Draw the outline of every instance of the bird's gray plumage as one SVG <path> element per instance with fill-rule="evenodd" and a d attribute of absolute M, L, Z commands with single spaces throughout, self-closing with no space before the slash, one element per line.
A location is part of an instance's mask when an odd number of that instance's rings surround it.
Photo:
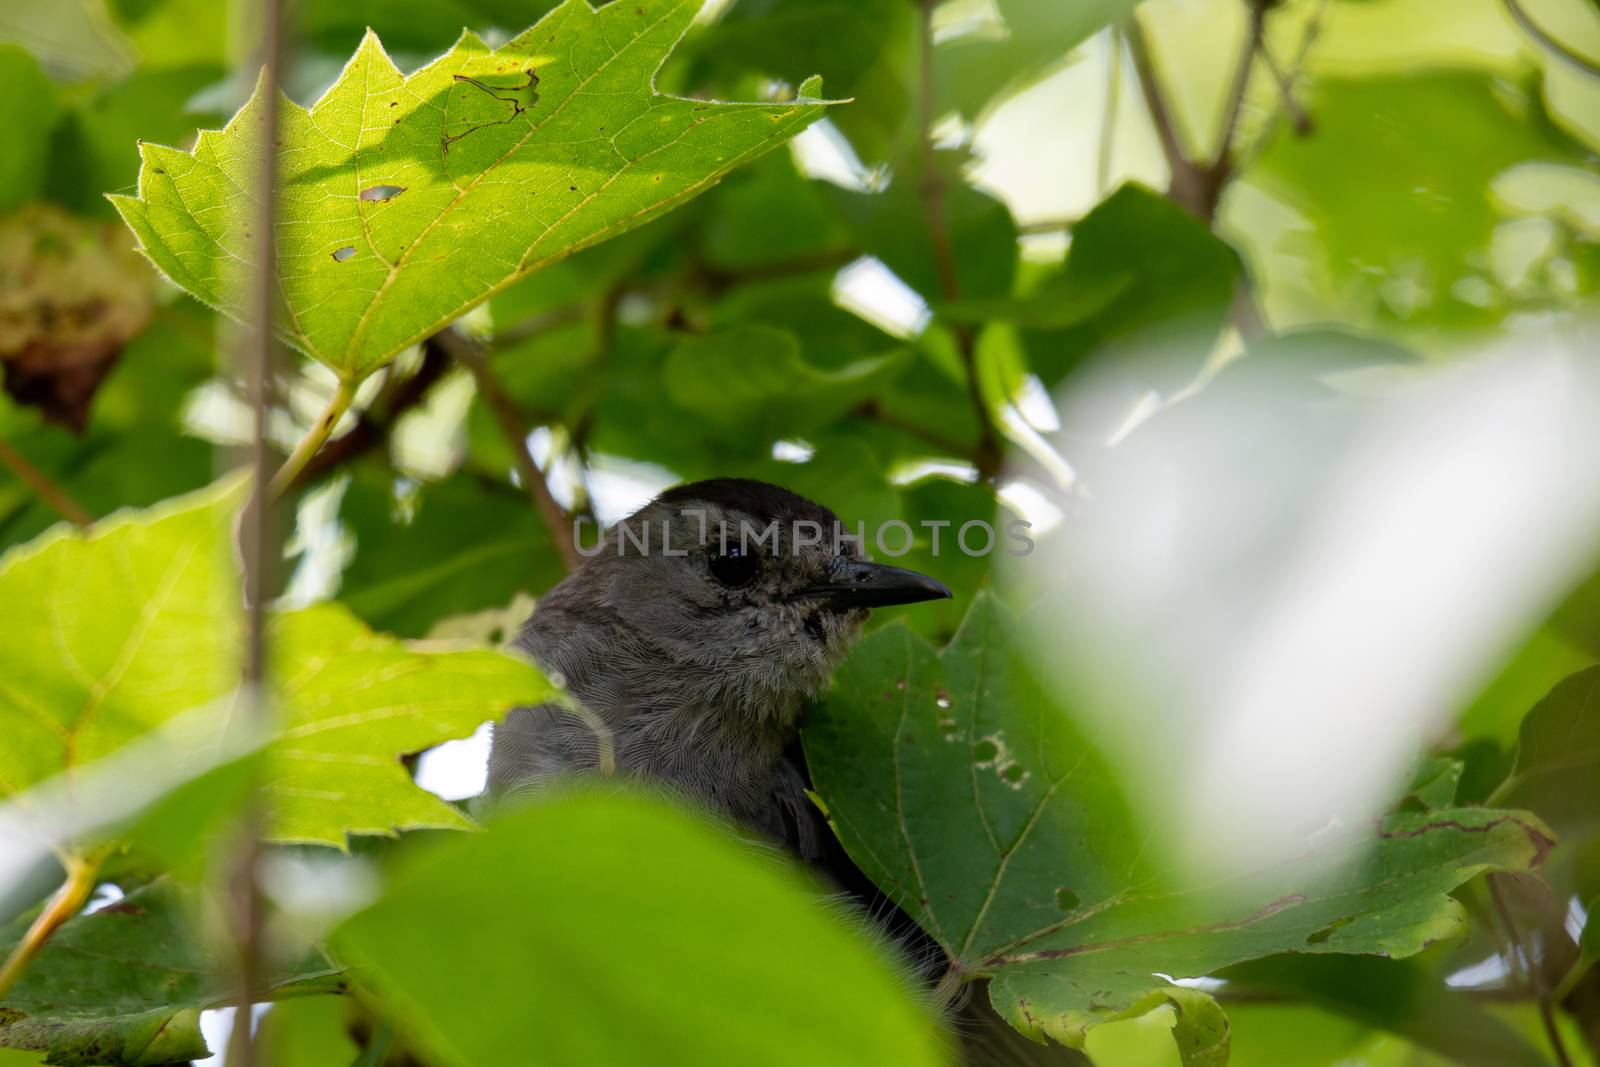
<path fill-rule="evenodd" d="M 672 489 L 608 532 L 597 553 L 543 598 L 515 641 L 605 726 L 619 771 L 660 783 L 813 859 L 819 831 L 802 771 L 784 754 L 796 735 L 802 702 L 820 691 L 861 630 L 868 611 L 845 598 L 805 595 L 811 589 L 828 586 L 861 555 L 855 542 L 835 536 L 838 520 L 833 511 L 779 487 L 740 479 L 720 479 Z M 563 773 L 596 768 L 602 743 L 585 719 L 553 704 L 515 710 L 495 730 L 488 773 L 491 797 L 537 791 Z M 746 530 L 745 547 L 758 553 L 757 573 L 747 585 L 729 587 L 714 576 L 709 561 Z"/>

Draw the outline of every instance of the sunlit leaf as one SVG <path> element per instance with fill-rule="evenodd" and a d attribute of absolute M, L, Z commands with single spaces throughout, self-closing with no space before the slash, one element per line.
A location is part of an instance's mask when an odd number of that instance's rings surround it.
<path fill-rule="evenodd" d="M 15 742 L 0 749 L 0 795 L 9 796 L 119 750 L 185 712 L 209 709 L 200 737 L 224 737 L 238 680 L 243 623 L 230 538 L 242 486 L 231 479 L 146 512 L 124 512 L 83 534 L 61 528 L 0 558 L 0 601 L 27 606 L 0 619 L 0 728 Z M 551 691 L 533 666 L 495 651 L 414 648 L 372 632 L 335 604 L 275 616 L 271 634 L 275 728 L 268 740 L 262 772 L 271 839 L 344 846 L 348 834 L 469 825 L 458 811 L 413 784 L 398 757 L 469 733 L 515 704 L 537 702 Z"/>
<path fill-rule="evenodd" d="M 496 51 L 469 32 L 443 57 L 407 78 L 394 66 L 375 36 L 369 34 L 334 86 L 309 110 L 284 102 L 279 268 L 288 340 L 346 377 L 360 377 L 520 276 L 563 256 L 647 221 L 702 191 L 730 170 L 781 143 L 822 114 L 822 103 L 722 104 L 655 95 L 652 75 L 700 7 L 694 0 L 644 0 L 592 9 L 585 0 L 570 0 Z M 145 144 L 139 196 L 114 199 L 153 262 L 193 295 L 237 317 L 244 306 L 237 272 L 251 263 L 250 194 L 264 111 L 259 91 L 223 131 L 203 133 L 192 154 Z"/>

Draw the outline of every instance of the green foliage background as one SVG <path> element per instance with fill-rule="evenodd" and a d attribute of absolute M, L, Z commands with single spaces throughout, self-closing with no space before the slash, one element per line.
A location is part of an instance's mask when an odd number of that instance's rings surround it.
<path fill-rule="evenodd" d="M 217 891 L 252 782 L 263 800 L 272 944 L 259 1049 L 267 1063 L 942 1062 L 953 1053 L 893 952 L 828 905 L 805 873 L 660 798 L 626 792 L 561 796 L 478 831 L 473 811 L 415 787 L 410 757 L 550 691 L 535 669 L 495 650 L 562 573 L 568 521 L 611 522 L 671 482 L 738 474 L 782 483 L 870 526 L 901 519 L 919 533 L 903 564 L 935 573 L 957 593 L 951 603 L 884 610 L 807 728 L 818 799 L 856 863 L 935 938 L 1001 1017 L 1069 1063 L 1136 1064 L 1592 1064 L 1600 1048 L 1593 903 L 1600 903 L 1600 613 L 1591 579 L 1465 702 L 1335 889 L 1295 869 L 1245 873 L 1215 894 L 1172 882 L 1092 736 L 1013 653 L 1017 610 L 991 590 L 991 560 L 935 551 L 922 520 L 1015 520 L 1033 495 L 1075 511 L 1021 408 L 1092 366 L 1130 397 L 1205 389 L 1233 359 L 1311 388 L 1337 357 L 1375 365 L 1434 361 L 1536 322 L 1583 322 L 1600 279 L 1600 74 L 1600 11 L 1587 0 L 928 0 L 623 0 L 592 10 L 584 0 L 306 0 L 293 6 L 282 142 L 276 448 L 296 455 L 280 502 L 288 532 L 271 629 L 276 725 L 262 735 L 240 727 L 236 450 L 250 435 L 235 351 L 251 259 L 251 160 L 263 141 L 248 6 L 196 0 L 11 0 L 0 13 L 0 361 L 0 834 L 0 947 L 20 943 L 65 870 L 128 896 L 65 922 L 0 1003 L 0 1064 L 171 1063 L 206 1055 L 201 1013 L 233 1002 L 234 976 Z M 1073 424 L 1067 459 L 1091 481 L 1116 426 Z M 1029 770 L 977 745 L 1002 729 L 1040 754 Z M 1488 958 L 1505 964 L 1484 989 L 1445 980 Z M 1573 55 L 1539 44 L 1512 16 L 1525 10 Z M 892 274 L 904 316 L 861 286 Z"/>

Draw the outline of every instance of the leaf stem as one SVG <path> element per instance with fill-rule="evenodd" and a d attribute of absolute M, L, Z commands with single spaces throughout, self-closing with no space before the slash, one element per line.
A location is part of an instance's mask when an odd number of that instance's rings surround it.
<path fill-rule="evenodd" d="M 32 960 L 36 957 L 54 931 L 80 911 L 94 889 L 101 860 L 100 854 L 71 853 L 63 858 L 66 872 L 65 880 L 52 896 L 0 968 L 0 1002 L 8 995 Z"/>
<path fill-rule="evenodd" d="M 0 462 L 11 469 L 13 473 L 62 518 L 81 527 L 89 526 L 95 518 L 71 497 L 65 490 L 50 479 L 7 442 L 0 438 Z"/>
<path fill-rule="evenodd" d="M 297 477 L 319 451 L 354 400 L 359 384 L 359 380 L 341 377 L 325 408 L 297 444 L 290 455 L 272 478 L 269 491 L 272 499 L 277 501 L 295 482 Z"/>
<path fill-rule="evenodd" d="M 544 476 L 533 459 L 527 444 L 528 428 L 521 413 L 504 389 L 484 355 L 475 343 L 456 331 L 447 329 L 436 335 L 440 345 L 472 374 L 480 392 L 510 446 L 519 476 L 549 530 L 553 542 L 567 571 L 574 570 L 583 562 L 574 542 L 570 516 L 554 498 Z"/>
<path fill-rule="evenodd" d="M 1555 1058 L 1560 1067 L 1575 1067 L 1560 1032 L 1555 1018 L 1549 987 L 1535 963 L 1529 942 L 1514 919 L 1501 887 L 1501 880 L 1504 876 L 1491 873 L 1484 878 L 1488 892 L 1500 921 L 1504 927 L 1511 946 L 1511 954 L 1526 987 L 1533 991 L 1542 1023 Z"/>

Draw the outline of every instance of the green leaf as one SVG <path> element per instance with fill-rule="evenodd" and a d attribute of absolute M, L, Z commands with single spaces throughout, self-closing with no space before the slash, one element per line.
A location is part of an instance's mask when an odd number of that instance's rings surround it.
<path fill-rule="evenodd" d="M 9 796 L 115 752 L 185 712 L 209 706 L 208 735 L 223 738 L 239 679 L 238 655 L 243 631 L 231 536 L 243 483 L 231 480 L 144 512 L 124 512 L 82 534 L 62 527 L 0 558 L 0 601 L 34 607 L 0 617 L 0 730 L 15 742 L 0 749 L 0 796 Z M 513 705 L 547 699 L 552 689 L 530 664 L 495 651 L 418 649 L 373 633 L 337 604 L 274 616 L 271 637 L 276 722 L 266 747 L 262 791 L 273 840 L 344 846 L 349 833 L 387 834 L 412 827 L 460 827 L 471 825 L 454 808 L 414 785 L 398 757 L 469 733 Z"/>
<path fill-rule="evenodd" d="M 1528 807 L 1547 819 L 1563 833 L 1577 836 L 1593 831 L 1600 822 L 1600 666 L 1590 666 L 1560 681 L 1528 713 L 1521 725 L 1515 765 L 1510 776 L 1494 794 L 1495 802 Z"/>
<path fill-rule="evenodd" d="M 824 103 L 719 104 L 655 95 L 652 76 L 699 8 L 695 0 L 643 0 L 591 9 L 585 0 L 570 0 L 496 51 L 468 32 L 441 58 L 406 78 L 369 34 L 338 80 L 310 111 L 283 102 L 280 266 L 287 339 L 345 377 L 359 378 L 500 289 L 540 266 L 647 221 L 701 192 L 733 168 L 773 148 L 821 115 Z M 235 273 L 250 262 L 249 194 L 263 109 L 259 90 L 223 131 L 202 134 L 192 154 L 145 144 L 138 198 L 113 198 L 152 261 L 185 290 L 232 315 L 241 316 L 244 297 Z"/>
<path fill-rule="evenodd" d="M 1013 618 L 990 596 L 980 593 L 960 633 L 942 654 L 900 626 L 889 626 L 869 636 L 847 662 L 804 733 L 808 764 L 836 831 L 853 859 L 948 951 L 965 977 L 990 977 L 989 994 L 998 1011 L 1023 1032 L 1080 1047 L 1092 1026 L 1170 1003 L 1178 1014 L 1174 1035 L 1188 1065 L 1220 1063 L 1225 1055 L 1227 1024 L 1209 996 L 1161 977 L 1200 977 L 1228 965 L 1281 952 L 1414 954 L 1430 943 L 1466 932 L 1466 915 L 1446 893 L 1484 870 L 1527 870 L 1554 842 L 1539 820 L 1521 813 L 1458 808 L 1390 816 L 1380 824 L 1333 832 L 1303 859 L 1204 888 L 1173 884 L 1142 847 L 1149 837 L 1134 820 L 1108 763 L 1013 655 L 1020 641 Z M 1320 878 L 1314 861 L 1347 850 L 1357 859 L 1333 876 Z"/>
<path fill-rule="evenodd" d="M 1293 953 L 1243 964 L 1225 971 L 1230 987 L 1241 993 L 1257 992 L 1315 1004 L 1370 1026 L 1396 1033 L 1465 1067 L 1544 1067 L 1548 1061 L 1526 1037 L 1462 993 L 1450 990 L 1431 969 L 1413 960 L 1394 960 L 1368 956 L 1340 956 Z"/>
<path fill-rule="evenodd" d="M 15 45 L 0 43 L 0 122 L 6 132 L 6 151 L 0 154 L 0 213 L 8 212 L 40 194 L 48 165 L 51 133 L 59 114 L 58 91 L 30 53 Z"/>
<path fill-rule="evenodd" d="M 1473 71 L 1435 71 L 1427 73 L 1313 80 L 1307 87 L 1304 104 L 1317 123 L 1313 137 L 1278 136 L 1249 173 L 1247 178 L 1303 216 L 1301 235 L 1290 253 L 1294 262 L 1265 262 L 1260 273 L 1270 286 L 1284 279 L 1306 279 L 1314 302 L 1302 315 L 1416 328 L 1493 326 L 1516 306 L 1541 307 L 1561 298 L 1554 278 L 1537 273 L 1525 284 L 1498 276 L 1492 265 L 1496 227 L 1517 215 L 1492 191 L 1497 179 L 1519 164 L 1537 162 L 1581 166 L 1588 153 L 1548 120 L 1534 87 Z"/>
<path fill-rule="evenodd" d="M 907 349 L 864 358 L 836 369 L 823 370 L 806 361 L 794 333 L 749 322 L 706 335 L 684 337 L 671 351 L 665 369 L 665 388 L 674 403 L 719 431 L 761 444 L 779 437 L 803 433 L 832 421 L 904 370 L 911 352 Z"/>
<path fill-rule="evenodd" d="M 64 524 L 0 557 L 0 603 L 29 607 L 0 613 L 0 731 L 9 741 L 0 750 L 0 796 L 13 796 L 33 785 L 107 755 L 179 714 L 231 692 L 238 683 L 237 598 L 229 535 L 234 509 L 241 498 L 241 482 L 234 478 L 143 512 L 121 512 L 81 534 Z"/>
<path fill-rule="evenodd" d="M 516 704 L 535 704 L 552 697 L 554 690 L 529 663 L 491 650 L 423 651 L 386 636 L 373 634 L 340 605 L 327 604 L 276 617 L 271 636 L 280 719 L 267 753 L 267 779 L 263 791 L 272 840 L 345 846 L 346 834 L 389 834 L 409 828 L 465 828 L 473 825 L 454 807 L 414 785 L 399 757 L 468 734 Z"/>
<path fill-rule="evenodd" d="M 446 839 L 402 864 L 384 898 L 337 929 L 331 941 L 357 981 L 375 991 L 434 1062 L 451 1065 L 600 1063 L 931 1064 L 943 1061 L 933 1026 L 873 946 L 771 855 L 734 841 L 699 818 L 641 798 L 609 793 L 568 795 L 509 814 L 483 834 Z"/>
<path fill-rule="evenodd" d="M 1074 227 L 1072 244 L 1062 273 L 1044 284 L 1042 298 L 1024 302 L 1024 308 L 1056 297 L 1075 314 L 1057 329 L 1051 323 L 1025 334 L 1031 364 L 1047 386 L 1053 387 L 1090 356 L 1171 354 L 1173 358 L 1167 372 L 1149 384 L 1170 389 L 1184 383 L 1202 367 L 1226 318 L 1241 271 L 1238 255 L 1201 223 L 1165 197 L 1130 182 L 1101 203 Z"/>
<path fill-rule="evenodd" d="M 46 1052 L 51 1065 L 160 1065 L 209 1056 L 199 1030 L 200 1011 L 227 1003 L 235 996 L 235 978 L 227 956 L 208 947 L 196 933 L 192 901 L 165 879 L 130 893 L 113 905 L 73 918 L 56 931 L 0 1007 L 0 1045 Z M 318 953 L 307 959 L 272 966 L 264 984 L 264 1000 L 342 989 L 338 969 Z M 30 912 L 0 930 L 0 952 L 9 951 L 33 917 Z"/>
<path fill-rule="evenodd" d="M 1060 3 L 1055 0 L 997 0 L 996 9 L 1006 23 L 1004 33 L 978 32 L 957 35 L 942 43 L 935 53 L 935 78 L 941 110 L 953 109 L 968 117 L 977 117 L 1000 96 L 1035 81 L 1069 61 L 1069 52 L 1096 32 L 1132 12 L 1138 0 L 1082 0 L 1072 3 Z"/>
<path fill-rule="evenodd" d="M 373 478 L 358 476 L 347 489 L 340 515 L 356 539 L 356 554 L 342 577 L 340 600 L 371 625 L 408 637 L 425 637 L 439 619 L 504 605 L 515 591 L 541 593 L 564 576 L 544 523 L 519 490 L 494 491 L 460 475 L 419 488 L 410 522 L 397 521 L 392 493 Z"/>

